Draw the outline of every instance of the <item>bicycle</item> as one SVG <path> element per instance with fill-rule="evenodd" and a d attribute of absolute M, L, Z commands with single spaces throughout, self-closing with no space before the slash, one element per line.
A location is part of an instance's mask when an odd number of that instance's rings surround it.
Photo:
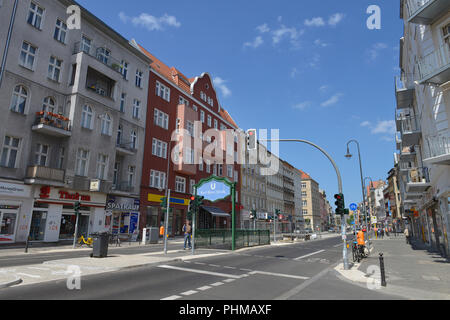
<path fill-rule="evenodd" d="M 353 262 L 357 262 L 359 263 L 362 259 L 361 252 L 359 246 L 358 246 L 356 241 L 354 242 L 353 243 L 352 250 Z"/>
<path fill-rule="evenodd" d="M 116 246 L 120 247 L 121 245 L 120 239 L 118 234 L 112 234 L 110 237 L 110 239 L 109 244 L 111 245 L 115 244 Z"/>
<path fill-rule="evenodd" d="M 78 246 L 81 247 L 84 245 L 86 245 L 91 248 L 93 244 L 93 239 L 88 237 L 86 240 L 82 234 L 80 238 L 78 238 Z"/>

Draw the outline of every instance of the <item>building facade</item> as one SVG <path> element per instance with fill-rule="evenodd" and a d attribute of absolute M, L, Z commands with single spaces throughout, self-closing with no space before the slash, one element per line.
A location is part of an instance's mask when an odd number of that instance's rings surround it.
<path fill-rule="evenodd" d="M 321 196 L 319 190 L 319 184 L 306 173 L 300 170 L 302 174 L 302 213 L 305 220 L 305 228 L 310 229 L 316 231 L 321 229 L 322 220 L 321 215 L 320 200 Z"/>
<path fill-rule="evenodd" d="M 0 18 L 4 21 L 11 21 L 11 28 L 1 28 L 0 41 L 7 46 L 1 48 L 2 66 L 0 77 L 0 97 L 3 115 L 0 120 L 0 142 L 1 146 L 0 181 L 3 190 L 0 194 L 1 218 L 5 226 L 2 236 L 3 242 L 25 241 L 28 236 L 34 241 L 50 242 L 73 238 L 75 222 L 74 202 L 81 202 L 81 209 L 79 234 L 87 235 L 93 232 L 107 230 L 128 223 L 127 235 L 131 227 L 130 222 L 121 215 L 113 225 L 113 212 L 105 210 L 107 202 L 122 197 L 138 200 L 140 178 L 137 174 L 141 168 L 143 153 L 147 96 L 147 82 L 149 74 L 149 59 L 134 47 L 124 38 L 86 10 L 80 7 L 80 23 L 76 29 L 69 28 L 67 8 L 77 3 L 70 1 L 37 0 L 33 1 L 4 1 L 0 11 Z M 123 139 L 118 144 L 118 131 Z M 129 216 L 136 211 L 128 210 Z"/>
<path fill-rule="evenodd" d="M 396 120 L 399 133 L 397 137 L 397 147 L 399 151 L 399 188 L 402 194 L 403 210 L 409 221 L 409 225 L 414 235 L 436 250 L 448 256 L 450 252 L 448 237 L 449 228 L 450 170 L 450 131 L 449 127 L 450 107 L 450 3 L 446 1 L 421 1 L 401 0 L 401 18 L 404 23 L 404 33 L 400 41 L 400 63 L 401 75 L 396 82 L 397 115 Z"/>

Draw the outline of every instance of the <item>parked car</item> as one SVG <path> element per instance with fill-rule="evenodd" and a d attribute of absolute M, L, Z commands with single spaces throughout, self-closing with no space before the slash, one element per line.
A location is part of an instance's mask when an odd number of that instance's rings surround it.
<path fill-rule="evenodd" d="M 310 228 L 305 228 L 305 232 L 311 234 L 313 233 L 313 230 Z"/>
<path fill-rule="evenodd" d="M 331 228 L 327 231 L 331 233 L 335 232 L 336 231 L 332 228 Z"/>

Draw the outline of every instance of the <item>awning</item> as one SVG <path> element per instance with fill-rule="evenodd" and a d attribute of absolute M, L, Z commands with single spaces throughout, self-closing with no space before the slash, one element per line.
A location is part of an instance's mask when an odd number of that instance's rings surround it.
<path fill-rule="evenodd" d="M 212 214 L 211 215 L 219 217 L 231 217 L 231 215 L 225 212 L 221 209 L 216 207 L 210 207 L 202 206 L 203 209 L 208 212 Z"/>

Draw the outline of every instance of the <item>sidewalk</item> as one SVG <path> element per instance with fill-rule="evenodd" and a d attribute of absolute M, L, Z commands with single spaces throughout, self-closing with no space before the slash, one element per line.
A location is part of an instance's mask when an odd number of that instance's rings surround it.
<path fill-rule="evenodd" d="M 430 252 L 424 247 L 415 242 L 411 245 L 407 245 L 404 235 L 395 236 L 371 240 L 373 249 L 370 256 L 360 263 L 353 264 L 350 260 L 351 270 L 343 270 L 342 264 L 335 269 L 347 279 L 364 286 L 374 288 L 375 281 L 381 281 L 379 270 L 380 265 L 379 254 L 383 253 L 387 286 L 374 289 L 387 294 L 399 296 L 406 299 L 421 300 L 450 300 L 450 263 L 438 255 Z M 352 259 L 350 250 L 349 255 L 349 260 Z"/>

